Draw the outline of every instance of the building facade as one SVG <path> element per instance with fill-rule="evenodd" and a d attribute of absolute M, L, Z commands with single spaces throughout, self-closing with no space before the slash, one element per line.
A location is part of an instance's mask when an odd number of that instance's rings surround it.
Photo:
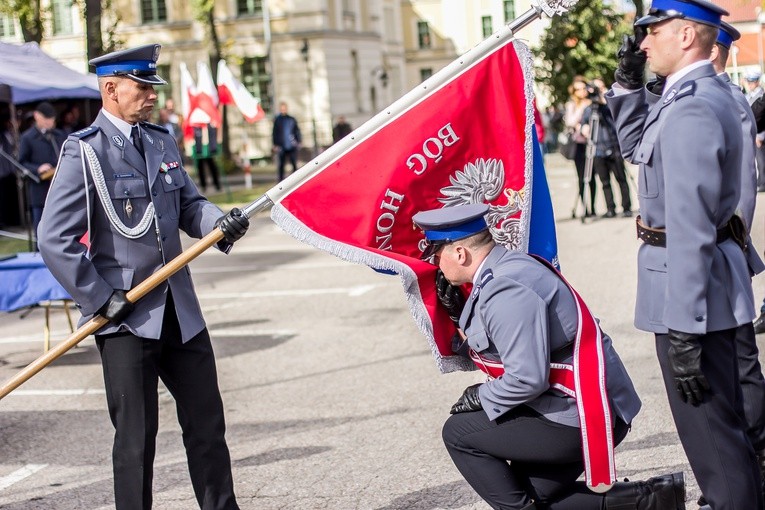
<path fill-rule="evenodd" d="M 227 108 L 231 152 L 252 159 L 269 157 L 271 148 L 271 120 L 281 102 L 288 103 L 290 114 L 298 118 L 305 148 L 320 150 L 332 143 L 332 125 L 342 114 L 355 128 L 508 22 L 530 8 L 530 0 L 216 0 L 213 15 L 219 45 L 233 73 L 262 103 L 270 120 L 247 124 L 235 108 Z M 172 96 L 179 105 L 180 81 L 179 62 L 185 62 L 195 79 L 196 61 L 209 61 L 213 46 L 208 23 L 199 21 L 189 0 L 112 0 L 112 10 L 105 13 L 102 25 L 123 48 L 155 42 L 162 44 L 159 72 L 170 84 L 159 90 L 161 103 Z M 83 18 L 72 0 L 49 0 L 42 3 L 48 10 L 43 50 L 65 64 L 84 73 L 87 69 Z M 22 42 L 17 20 L 0 17 L 0 39 L 8 42 Z M 538 21 L 525 29 L 521 36 L 533 45 L 545 26 Z"/>

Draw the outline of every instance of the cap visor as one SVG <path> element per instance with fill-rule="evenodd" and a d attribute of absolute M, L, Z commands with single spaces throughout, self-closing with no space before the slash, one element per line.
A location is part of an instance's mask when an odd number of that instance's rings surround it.
<path fill-rule="evenodd" d="M 444 243 L 429 243 L 425 249 L 420 257 L 421 260 L 425 261 L 429 261 L 443 244 Z"/>
<path fill-rule="evenodd" d="M 147 75 L 139 76 L 131 74 L 128 74 L 124 76 L 130 78 L 136 81 L 142 83 L 153 85 L 166 85 L 167 83 L 166 81 L 157 75 Z"/>
<path fill-rule="evenodd" d="M 646 26 L 654 24 L 672 18 L 669 16 L 646 15 L 638 19 L 634 24 L 634 26 Z"/>

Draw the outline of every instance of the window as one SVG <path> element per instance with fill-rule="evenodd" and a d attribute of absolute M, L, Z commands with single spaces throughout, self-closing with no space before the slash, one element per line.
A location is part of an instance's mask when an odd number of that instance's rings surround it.
<path fill-rule="evenodd" d="M 492 24 L 492 16 L 483 16 L 481 19 L 482 29 L 482 33 L 484 38 L 489 37 L 493 33 Z"/>
<path fill-rule="evenodd" d="M 249 15 L 258 16 L 263 16 L 263 4 L 262 0 L 237 0 L 237 16 L 245 16 Z"/>
<path fill-rule="evenodd" d="M 141 0 L 141 17 L 143 23 L 159 23 L 167 21 L 167 12 L 166 5 L 164 0 Z"/>
<path fill-rule="evenodd" d="M 260 99 L 261 106 L 266 113 L 270 113 L 272 109 L 270 101 L 269 90 L 271 86 L 271 78 L 268 72 L 268 62 L 267 57 L 245 57 L 241 66 L 241 80 L 246 89 L 252 93 L 255 97 Z"/>
<path fill-rule="evenodd" d="M 431 43 L 430 30 L 428 23 L 425 21 L 419 21 L 417 24 L 419 48 L 426 49 L 431 47 Z"/>
<path fill-rule="evenodd" d="M 425 81 L 426 80 L 432 76 L 433 72 L 432 68 L 421 68 L 420 71 L 420 78 L 421 82 Z"/>
<path fill-rule="evenodd" d="M 503 0 L 504 17 L 505 23 L 508 23 L 514 19 L 515 19 L 515 0 Z"/>
<path fill-rule="evenodd" d="M 16 33 L 14 19 L 6 15 L 0 14 L 0 38 L 10 38 L 15 37 Z"/>
<path fill-rule="evenodd" d="M 53 33 L 57 35 L 63 35 L 72 34 L 73 30 L 72 21 L 72 14 L 71 10 L 72 4 L 72 0 L 52 0 L 51 4 L 53 27 Z"/>
<path fill-rule="evenodd" d="M 160 65 L 157 65 L 156 70 L 157 74 L 168 82 L 166 85 L 154 86 L 158 96 L 156 103 L 158 105 L 164 105 L 167 99 L 173 98 L 172 94 L 171 75 L 171 66 L 167 64 Z"/>

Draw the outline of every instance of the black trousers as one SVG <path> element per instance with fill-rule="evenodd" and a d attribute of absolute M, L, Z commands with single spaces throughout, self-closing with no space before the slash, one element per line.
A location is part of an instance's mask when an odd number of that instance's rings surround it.
<path fill-rule="evenodd" d="M 680 440 L 700 488 L 711 507 L 716 510 L 757 510 L 762 508 L 762 495 L 759 470 L 754 451 L 746 434 L 735 342 L 736 328 L 709 333 L 701 337 L 702 347 L 701 368 L 711 388 L 701 404 L 696 406 L 683 402 L 676 388 L 668 357 L 669 340 L 666 334 L 656 334 L 656 347 L 670 407 Z"/>
<path fill-rule="evenodd" d="M 759 360 L 759 352 L 756 341 L 756 337 L 752 322 L 736 328 L 736 350 L 740 382 L 743 401 L 743 408 L 747 434 L 756 452 L 765 450 L 765 380 Z"/>
<path fill-rule="evenodd" d="M 541 507 L 559 510 L 601 510 L 605 495 L 595 493 L 586 488 L 585 483 L 575 481 L 584 471 L 580 428 L 553 423 L 526 406 L 519 406 L 492 422 L 483 411 L 454 414 L 445 422 L 442 433 L 446 448 L 457 468 L 474 490 L 494 509 L 509 510 L 521 509 L 534 499 Z M 620 444 L 630 427 L 617 417 L 614 432 L 614 443 Z"/>
<path fill-rule="evenodd" d="M 200 185 L 202 191 L 206 191 L 207 181 L 206 174 L 209 172 L 211 179 L 216 190 L 220 192 L 221 188 L 219 178 L 219 172 L 216 164 L 214 158 L 210 157 L 206 158 L 201 158 L 197 160 L 197 168 Z"/>
<path fill-rule="evenodd" d="M 623 211 L 631 211 L 631 200 L 629 188 L 627 181 L 626 172 L 623 161 L 620 157 L 595 157 L 593 160 L 593 171 L 598 175 L 603 191 L 608 211 L 614 212 L 616 208 L 611 183 L 611 174 L 615 178 L 620 190 L 621 200 L 621 204 Z"/>
<path fill-rule="evenodd" d="M 290 162 L 292 167 L 292 172 L 295 172 L 297 169 L 297 147 L 292 149 L 288 150 L 281 149 L 277 154 L 278 160 L 278 175 L 279 181 L 283 180 L 285 176 L 285 167 L 288 158 Z"/>
<path fill-rule="evenodd" d="M 185 344 L 181 342 L 181 334 L 172 299 L 169 294 L 160 340 L 140 338 L 126 332 L 95 337 L 101 355 L 109 412 L 115 431 L 113 459 L 116 510 L 149 510 L 152 506 L 152 482 L 158 420 L 158 379 L 162 380 L 175 399 L 193 488 L 200 508 L 204 510 L 238 510 L 233 489 L 230 455 L 224 438 L 225 426 L 222 401 L 218 387 L 215 361 L 209 335 L 206 329 Z"/>

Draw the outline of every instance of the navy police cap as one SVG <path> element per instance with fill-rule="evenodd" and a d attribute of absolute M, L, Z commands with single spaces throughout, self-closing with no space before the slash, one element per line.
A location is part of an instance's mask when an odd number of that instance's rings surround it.
<path fill-rule="evenodd" d="M 738 30 L 728 23 L 724 21 L 721 21 L 720 29 L 718 33 L 717 41 L 716 42 L 726 48 L 730 49 L 733 42 L 739 40 L 741 36 L 741 34 Z"/>
<path fill-rule="evenodd" d="M 727 11 L 712 3 L 705 0 L 654 0 L 651 4 L 648 14 L 642 17 L 635 22 L 635 26 L 646 26 L 670 19 L 683 19 L 705 24 L 719 28 L 721 21 L 721 16 L 730 14 Z"/>
<path fill-rule="evenodd" d="M 488 204 L 470 204 L 450 207 L 446 207 L 419 212 L 412 217 L 414 223 L 423 230 L 428 245 L 421 257 L 424 260 L 430 259 L 440 246 L 466 238 L 488 229 L 487 223 L 484 218 L 489 209 Z"/>
<path fill-rule="evenodd" d="M 156 74 L 156 63 L 159 57 L 161 44 L 150 44 L 134 48 L 117 51 L 90 60 L 89 64 L 96 67 L 96 76 L 122 76 L 130 78 L 136 81 L 152 85 L 166 85 L 166 81 Z"/>

